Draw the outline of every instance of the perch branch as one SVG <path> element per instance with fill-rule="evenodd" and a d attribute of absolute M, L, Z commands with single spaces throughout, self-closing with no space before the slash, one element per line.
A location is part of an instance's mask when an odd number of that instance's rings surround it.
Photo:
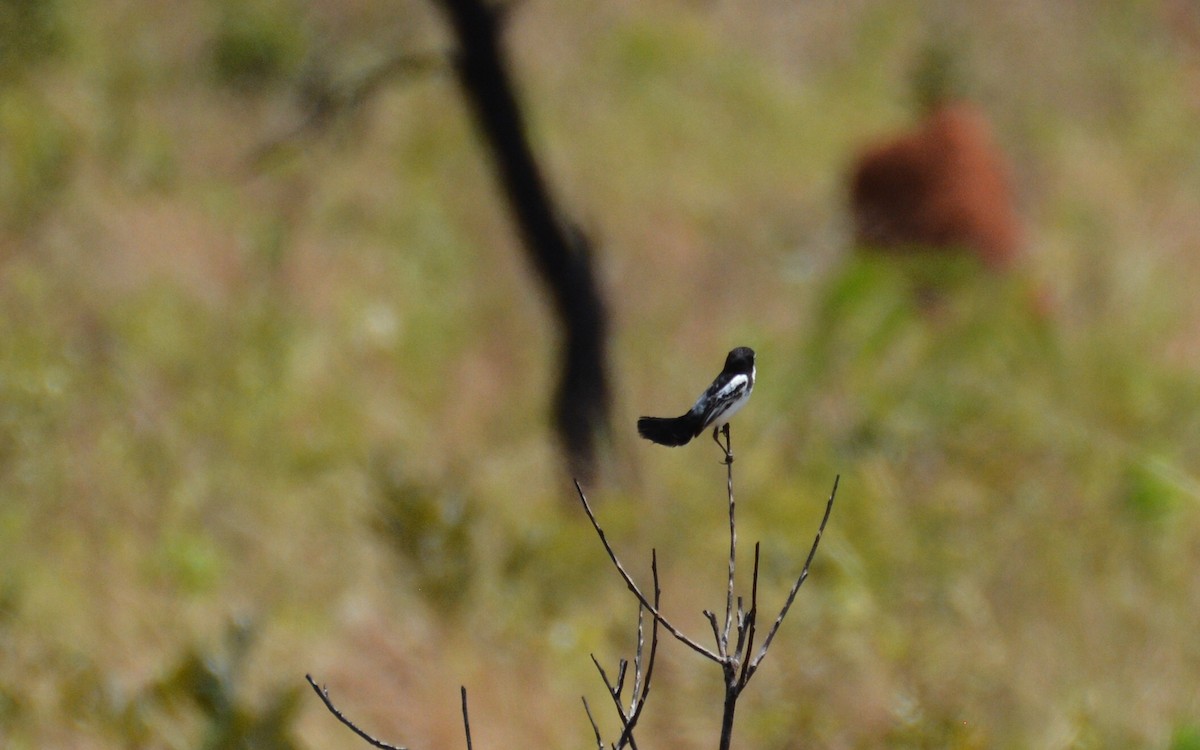
<path fill-rule="evenodd" d="M 723 632 L 719 639 L 719 652 L 724 656 L 728 656 L 728 643 L 732 624 L 735 582 L 736 550 L 735 497 L 733 489 L 732 456 L 729 425 L 724 426 L 727 478 L 727 487 L 730 539 L 730 543 L 728 563 L 728 580 L 725 623 Z"/>

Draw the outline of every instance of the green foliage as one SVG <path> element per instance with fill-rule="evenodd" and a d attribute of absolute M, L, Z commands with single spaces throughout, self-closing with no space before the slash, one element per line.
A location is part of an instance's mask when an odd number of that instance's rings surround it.
<path fill-rule="evenodd" d="M 912 72 L 912 89 L 917 112 L 928 111 L 949 100 L 955 99 L 963 95 L 960 67 L 961 62 L 950 42 L 945 39 L 932 39 L 925 45 Z"/>
<path fill-rule="evenodd" d="M 423 599 L 443 612 L 454 612 L 466 599 L 478 563 L 471 536 L 479 517 L 473 503 L 460 491 L 454 491 L 452 482 L 428 483 L 418 482 L 405 475 L 397 461 L 379 460 L 373 473 L 378 505 L 375 526 L 398 556 L 404 576 L 412 576 L 412 586 Z"/>
<path fill-rule="evenodd" d="M 257 89 L 279 82 L 295 73 L 304 58 L 307 46 L 306 31 L 298 8 L 283 0 L 260 0 L 253 2 L 221 2 L 221 15 L 212 41 L 211 62 L 214 76 L 222 84 L 241 89 Z"/>
<path fill-rule="evenodd" d="M 58 112 L 49 106 L 40 95 L 23 86 L 0 89 L 0 222 L 12 228 L 21 228 L 29 225 L 48 210 L 68 180 L 75 150 L 75 135 Z"/>
<path fill-rule="evenodd" d="M 1168 750 L 1200 750 L 1200 725 L 1194 724 L 1183 724 L 1174 731 Z"/>
<path fill-rule="evenodd" d="M 1186 498 L 1189 486 L 1195 482 L 1166 456 L 1152 454 L 1130 464 L 1126 471 L 1124 500 L 1127 510 L 1137 518 L 1148 521 L 1165 521 L 1180 509 Z"/>
<path fill-rule="evenodd" d="M 175 668 L 141 697 L 135 710 L 140 713 L 195 711 L 200 714 L 202 729 L 196 746 L 207 750 L 295 750 L 301 746 L 291 737 L 303 690 L 300 686 L 277 688 L 258 706 L 245 698 L 245 667 L 254 639 L 253 627 L 244 623 L 234 623 L 228 628 L 223 652 L 207 652 L 193 649 L 184 654 Z M 143 732 L 146 740 L 153 740 L 152 721 Z"/>
<path fill-rule="evenodd" d="M 292 736 L 304 686 L 274 687 L 257 696 L 247 685 L 247 667 L 254 644 L 253 627 L 244 622 L 229 624 L 223 645 L 215 650 L 190 645 L 161 677 L 133 691 L 117 676 L 105 673 L 94 656 L 81 653 L 50 657 L 51 664 L 37 663 L 23 674 L 23 679 L 0 685 L 0 737 L 11 731 L 16 747 L 24 747 L 20 728 L 29 722 L 41 698 L 33 687 L 41 670 L 52 666 L 57 679 L 54 710 L 70 717 L 71 724 L 89 730 L 97 739 L 108 737 L 123 747 L 128 744 L 172 748 L 204 748 L 208 750 L 296 750 L 301 747 Z"/>
<path fill-rule="evenodd" d="M 10 84 L 36 65 L 60 54 L 65 46 L 66 32 L 59 0 L 0 0 L 0 82 Z"/>
<path fill-rule="evenodd" d="M 274 689 L 261 702 L 252 702 L 245 697 L 245 669 L 254 641 L 253 627 L 245 623 L 229 624 L 223 648 L 214 653 L 192 647 L 167 674 L 136 697 L 124 710 L 125 723 L 140 727 L 137 733 L 146 742 L 156 743 L 164 715 L 196 714 L 198 729 L 187 745 L 207 750 L 295 750 L 301 747 L 291 735 L 304 690 L 298 685 Z"/>

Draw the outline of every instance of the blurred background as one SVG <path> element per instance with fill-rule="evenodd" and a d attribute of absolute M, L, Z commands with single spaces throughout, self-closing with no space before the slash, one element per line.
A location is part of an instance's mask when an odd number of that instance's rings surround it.
<path fill-rule="evenodd" d="M 763 748 L 1200 747 L 1200 7 L 1190 0 L 973 3 L 845 0 L 529 0 L 514 4 L 504 32 L 533 143 L 560 201 L 591 237 L 612 320 L 613 433 L 588 492 L 625 562 L 646 580 L 651 547 L 658 549 L 667 613 L 698 638 L 708 631 L 700 609 L 722 606 L 727 538 L 723 467 L 708 440 L 672 451 L 636 439 L 636 416 L 683 412 L 737 344 L 757 349 L 759 385 L 733 427 L 742 547 L 763 541 L 762 606 L 776 608 L 802 563 L 836 473 L 842 489 L 811 576 L 738 712 L 735 744 Z M 0 745 L 9 748 L 359 747 L 302 682 L 310 671 L 349 715 L 378 737 L 421 750 L 461 744 L 458 685 L 469 688 L 474 742 L 481 747 L 587 747 L 593 740 L 579 697 L 611 719 L 589 653 L 609 665 L 632 654 L 636 610 L 580 512 L 549 421 L 559 331 L 520 247 L 453 75 L 435 63 L 362 86 L 398 55 L 443 56 L 452 46 L 436 7 L 417 0 L 0 1 Z M 639 736 L 644 747 L 700 748 L 717 743 L 721 694 L 718 670 L 667 640 Z M 901 200 L 901 220 L 859 195 L 870 158 L 884 159 L 873 200 Z M 324 119 L 330 92 L 367 92 Z M 975 191 L 959 162 L 996 168 Z M 894 226 L 927 209 L 931 228 Z"/>

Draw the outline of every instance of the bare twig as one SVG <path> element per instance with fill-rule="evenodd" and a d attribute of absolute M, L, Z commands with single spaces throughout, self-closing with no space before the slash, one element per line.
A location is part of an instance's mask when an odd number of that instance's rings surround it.
<path fill-rule="evenodd" d="M 747 654 L 752 653 L 756 633 L 757 617 L 757 600 L 760 553 L 760 543 L 756 542 L 755 546 L 754 563 L 752 578 L 752 587 L 750 608 L 746 615 L 746 625 L 747 637 L 744 649 L 739 649 L 739 654 Z M 748 669 L 751 659 L 742 659 L 741 672 L 738 678 L 738 682 L 743 688 L 749 679 Z"/>
<path fill-rule="evenodd" d="M 598 750 L 605 750 L 601 734 L 598 726 L 590 710 L 586 697 L 583 697 L 582 700 L 585 710 L 587 716 L 594 732 Z"/>
<path fill-rule="evenodd" d="M 328 710 L 343 724 L 349 728 L 361 738 L 374 747 L 384 750 L 406 750 L 405 747 L 393 745 L 377 739 L 360 728 L 337 709 L 330 698 L 326 689 L 319 686 L 310 675 L 306 673 L 305 678 L 323 702 Z M 464 692 L 464 718 L 465 716 L 465 690 Z"/>
<path fill-rule="evenodd" d="M 472 750 L 472 743 L 468 713 L 467 692 L 465 686 L 461 686 L 461 697 L 462 711 L 467 750 Z"/>
<path fill-rule="evenodd" d="M 735 581 L 736 551 L 735 497 L 733 489 L 732 458 L 729 424 L 724 425 L 727 478 L 727 486 L 730 540 L 728 567 L 728 580 L 725 625 L 723 632 L 719 639 L 719 652 L 724 656 L 728 656 L 728 644 L 732 622 Z"/>
<path fill-rule="evenodd" d="M 633 684 L 628 711 L 621 705 L 621 696 L 628 663 L 625 659 L 620 659 L 618 679 L 613 683 L 595 656 L 591 657 L 612 699 L 623 728 L 618 741 L 612 745 L 613 750 L 619 750 L 628 744 L 632 750 L 638 750 L 633 734 L 649 693 L 657 650 L 659 620 L 652 619 L 650 650 L 648 657 L 645 653 L 644 621 L 647 608 L 639 604 L 636 648 L 633 663 L 634 667 Z M 654 605 L 658 606 L 661 596 L 661 589 L 658 575 L 656 553 L 652 553 L 651 566 L 654 584 Z"/>
<path fill-rule="evenodd" d="M 799 577 L 793 585 L 779 614 L 760 647 L 755 653 L 758 618 L 758 588 L 762 545 L 755 543 L 749 610 L 742 597 L 736 595 L 736 563 L 737 557 L 736 508 L 732 469 L 733 457 L 729 428 L 727 424 L 713 431 L 713 439 L 724 451 L 727 470 L 728 513 L 730 537 L 725 617 L 723 628 L 716 613 L 707 609 L 702 611 L 710 626 L 715 640 L 715 652 L 705 648 L 673 627 L 660 613 L 657 572 L 655 568 L 655 602 L 651 605 L 621 563 L 596 518 L 578 481 L 575 485 L 585 511 L 609 557 L 628 587 L 644 609 L 652 614 L 656 628 L 660 624 L 690 648 L 720 665 L 723 674 L 725 691 L 719 750 L 729 750 L 738 699 L 761 663 L 808 574 L 817 549 L 829 519 L 840 479 L 836 477 L 819 527 Z M 632 728 L 632 722 L 627 722 L 622 741 L 613 747 L 618 749 Z M 640 668 L 635 666 L 635 697 L 637 678 Z M 624 714 L 618 704 L 618 711 L 625 722 Z M 736 637 L 730 649 L 736 623 Z M 609 684 L 606 676 L 601 669 L 602 678 Z M 639 656 L 640 652 L 640 626 L 639 622 Z"/>
<path fill-rule="evenodd" d="M 609 693 L 623 728 L 622 740 L 628 738 L 633 749 L 636 750 L 636 744 L 632 742 L 632 738 L 629 733 L 636 718 L 626 713 L 621 703 L 621 684 L 623 677 L 625 660 L 621 660 L 621 668 L 622 676 L 618 678 L 617 684 L 610 682 L 607 674 L 594 655 L 590 655 Z M 632 704 L 636 706 L 637 702 L 637 694 L 633 695 Z M 614 745 L 615 749 L 621 745 Z"/>
<path fill-rule="evenodd" d="M 631 693 L 635 706 L 638 697 L 641 693 L 643 676 L 644 630 L 644 621 L 645 609 L 639 605 L 636 644 L 634 659 L 634 681 Z M 621 664 L 625 664 L 624 659 Z"/>
<path fill-rule="evenodd" d="M 722 663 L 722 657 L 706 648 L 684 634 L 663 616 L 656 605 L 649 601 L 620 562 L 595 516 L 577 479 L 575 485 L 585 511 L 600 539 L 608 555 L 629 589 L 652 616 L 675 638 L 699 654 L 717 663 Z"/>
<path fill-rule="evenodd" d="M 606 687 L 610 697 L 613 701 L 619 716 L 624 724 L 628 720 L 620 701 L 620 687 L 609 679 L 607 673 L 593 653 L 590 656 L 600 675 L 600 676 Z"/>
<path fill-rule="evenodd" d="M 745 652 L 744 649 L 748 633 L 748 624 L 746 614 L 743 608 L 743 603 L 740 595 L 737 599 L 737 614 L 736 621 L 737 625 L 736 629 L 737 637 L 734 652 L 736 658 Z"/>
<path fill-rule="evenodd" d="M 658 635 L 659 619 L 654 617 L 651 632 L 650 654 L 645 662 L 644 678 L 642 669 L 643 639 L 643 616 L 646 608 L 639 606 L 638 645 L 635 654 L 635 685 L 631 701 L 629 720 L 625 724 L 623 731 L 613 750 L 620 750 L 627 742 L 632 749 L 637 750 L 632 733 L 642 713 L 650 690 L 658 644 Z M 661 589 L 657 566 L 656 552 L 652 551 L 652 561 L 651 565 L 654 590 L 654 604 L 657 609 L 661 599 Z"/>
<path fill-rule="evenodd" d="M 808 576 L 809 570 L 827 523 L 836 496 L 840 475 L 837 475 L 825 509 L 823 517 L 802 570 L 800 574 L 790 591 L 782 609 L 768 633 L 760 649 L 747 670 L 746 681 L 752 676 L 765 656 L 774 637 L 781 625 L 796 596 L 799 589 Z"/>
<path fill-rule="evenodd" d="M 634 741 L 634 728 L 642 715 L 642 709 L 646 707 L 646 699 L 650 694 L 650 678 L 654 678 L 654 661 L 659 652 L 659 618 L 653 618 L 653 623 L 650 627 L 650 655 L 643 662 L 642 655 L 645 642 L 642 637 L 642 622 L 646 607 L 639 606 L 637 610 L 637 649 L 634 655 L 634 690 L 630 699 L 629 721 L 625 721 L 625 727 L 612 749 L 621 750 L 627 741 L 630 747 L 635 750 L 638 746 Z M 654 578 L 654 605 L 657 609 L 662 598 L 662 588 L 659 584 L 659 554 L 653 551 L 650 554 L 650 573 Z"/>
<path fill-rule="evenodd" d="M 712 630 L 715 642 L 718 650 L 717 652 L 723 659 L 727 656 L 725 647 L 722 642 L 721 631 L 720 627 L 717 621 L 716 616 L 711 610 L 706 609 L 701 611 L 703 615 L 708 621 Z"/>

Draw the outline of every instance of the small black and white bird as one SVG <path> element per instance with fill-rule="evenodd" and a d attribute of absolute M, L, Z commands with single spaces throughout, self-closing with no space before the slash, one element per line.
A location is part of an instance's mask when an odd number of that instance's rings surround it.
<path fill-rule="evenodd" d="M 686 414 L 675 418 L 641 417 L 637 423 L 638 432 L 641 437 L 662 445 L 671 446 L 683 446 L 710 426 L 714 428 L 713 437 L 717 441 L 718 431 L 723 427 L 727 428 L 728 422 L 745 404 L 749 398 L 754 385 L 756 372 L 754 351 L 747 347 L 738 347 L 729 352 L 722 371 Z M 729 453 L 727 445 L 722 448 Z"/>

